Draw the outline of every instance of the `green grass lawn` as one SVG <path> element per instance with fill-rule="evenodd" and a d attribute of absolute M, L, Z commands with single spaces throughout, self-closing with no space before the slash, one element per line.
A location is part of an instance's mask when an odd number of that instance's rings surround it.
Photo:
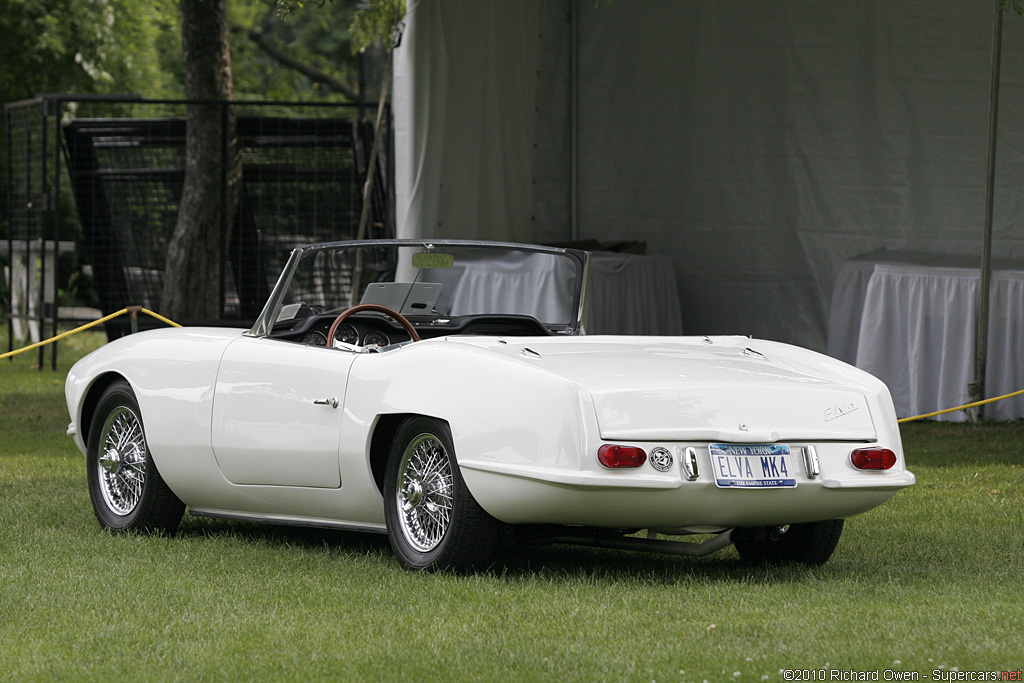
<path fill-rule="evenodd" d="M 1024 664 L 1024 425 L 965 426 L 929 423 L 904 425 L 904 446 L 919 483 L 880 508 L 849 520 L 834 558 L 822 567 L 752 567 L 741 563 L 732 548 L 700 560 L 561 546 L 510 550 L 499 569 L 473 576 L 417 575 L 399 569 L 383 536 L 245 524 L 186 517 L 177 537 L 114 536 L 100 530 L 88 500 L 83 459 L 66 435 L 63 378 L 70 361 L 101 340 L 97 335 L 81 335 L 61 344 L 61 371 L 36 370 L 34 352 L 0 364 L 0 678 L 6 680 L 184 680 L 334 680 L 781 681 L 783 669 L 844 669 L 858 671 L 941 671 L 1016 670 Z"/>

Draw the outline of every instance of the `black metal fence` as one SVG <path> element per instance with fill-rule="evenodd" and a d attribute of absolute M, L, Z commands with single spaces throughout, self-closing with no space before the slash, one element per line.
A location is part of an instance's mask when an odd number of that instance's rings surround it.
<path fill-rule="evenodd" d="M 14 336 L 49 337 L 63 322 L 93 318 L 135 304 L 155 309 L 160 302 L 167 247 L 174 229 L 185 172 L 185 115 L 188 102 L 119 97 L 42 96 L 6 106 L 7 167 L 9 348 L 14 348 Z M 372 125 L 363 115 L 366 104 L 235 102 L 216 104 L 234 110 L 242 179 L 237 211 L 220 233 L 229 236 L 221 245 L 220 320 L 195 322 L 247 325 L 255 318 L 292 247 L 313 242 L 355 238 L 373 135 Z M 391 237 L 395 234 L 391 146 L 386 138 L 380 148 L 366 238 Z M 108 324 L 108 336 L 118 336 L 129 323 L 120 319 Z M 226 171 L 221 174 L 221 197 L 226 195 Z M 224 150 L 228 143 L 224 125 L 221 137 Z"/>

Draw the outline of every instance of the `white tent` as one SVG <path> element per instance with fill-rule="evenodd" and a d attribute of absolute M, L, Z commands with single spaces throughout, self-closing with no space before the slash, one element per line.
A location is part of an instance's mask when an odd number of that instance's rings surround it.
<path fill-rule="evenodd" d="M 983 214 L 992 22 L 992 4 L 949 0 L 814 2 L 609 0 L 409 0 L 402 43 L 395 53 L 396 193 L 399 235 L 556 242 L 574 239 L 645 240 L 649 252 L 672 256 L 687 333 L 744 333 L 824 349 L 830 297 L 837 272 L 846 258 L 882 247 L 979 255 Z M 1010 14 L 1004 25 L 994 240 L 998 255 L 1024 257 L 1024 19 Z"/>

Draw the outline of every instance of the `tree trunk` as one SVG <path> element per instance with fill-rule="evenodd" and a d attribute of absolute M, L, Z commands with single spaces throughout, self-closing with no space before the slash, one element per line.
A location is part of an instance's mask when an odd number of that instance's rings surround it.
<path fill-rule="evenodd" d="M 233 107 L 222 104 L 231 100 L 233 93 L 225 5 L 226 0 L 180 0 L 185 95 L 188 100 L 205 102 L 201 104 L 189 104 L 187 110 L 185 177 L 176 225 L 169 243 L 160 312 L 171 319 L 193 321 L 222 318 L 222 250 L 228 242 L 238 200 L 241 171 Z M 225 141 L 221 135 L 226 135 L 226 196 L 222 196 L 222 158 Z M 223 220 L 221 214 L 222 202 L 225 208 Z"/>

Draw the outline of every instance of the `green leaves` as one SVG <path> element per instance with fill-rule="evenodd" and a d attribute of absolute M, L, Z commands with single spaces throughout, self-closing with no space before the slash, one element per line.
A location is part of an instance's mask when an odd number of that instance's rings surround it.
<path fill-rule="evenodd" d="M 354 55 L 375 44 L 385 45 L 390 51 L 390 37 L 393 26 L 399 21 L 404 14 L 406 9 L 404 0 L 370 0 L 367 8 L 357 10 L 352 19 L 349 30 L 351 37 L 351 48 Z"/>
<path fill-rule="evenodd" d="M 0 47 L 0 60 L 5 66 L 0 75 L 0 101 L 7 102 L 29 97 L 38 92 L 134 92 L 155 97 L 177 94 L 172 62 L 181 57 L 176 3 L 172 0 L 153 0 L 144 4 L 127 0 L 8 0 L 4 11 L 0 13 L 0 32 L 5 38 Z"/>
<path fill-rule="evenodd" d="M 229 0 L 228 16 L 232 29 L 231 39 L 232 65 L 236 98 L 273 99 L 290 101 L 316 99 L 352 99 L 344 95 L 344 91 L 358 92 L 358 60 L 349 48 L 349 25 L 356 7 L 355 0 L 266 0 L 258 3 Z M 282 54 L 286 61 L 303 66 L 283 68 Z M 312 73 L 320 74 L 320 78 L 310 77 Z M 336 82 L 344 87 L 333 87 Z"/>

